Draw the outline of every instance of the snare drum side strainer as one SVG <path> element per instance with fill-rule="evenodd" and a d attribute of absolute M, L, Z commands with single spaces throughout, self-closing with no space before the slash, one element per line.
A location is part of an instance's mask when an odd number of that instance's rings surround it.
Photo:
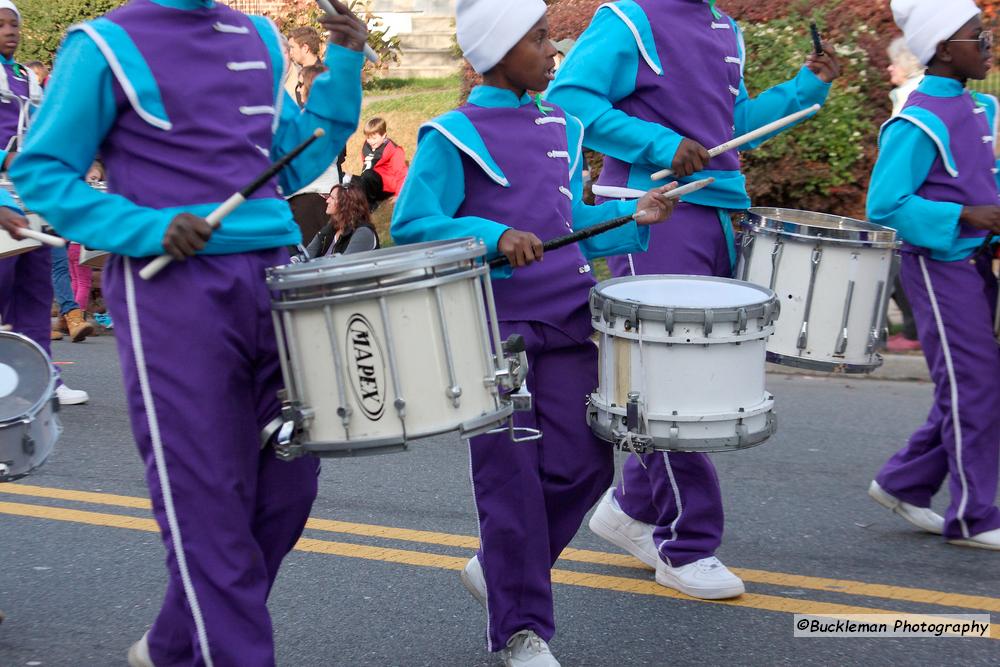
<path fill-rule="evenodd" d="M 424 243 L 310 261 L 269 270 L 268 283 L 275 295 L 272 304 L 286 388 L 285 412 L 286 425 L 278 439 L 278 454 L 289 457 L 307 453 L 332 457 L 402 450 L 409 440 L 451 431 L 470 437 L 503 425 L 514 409 L 503 390 L 517 390 L 520 385 L 518 362 L 507 362 L 496 321 L 488 270 L 479 260 L 487 253 L 483 244 L 470 238 L 455 241 Z"/>
<path fill-rule="evenodd" d="M 42 348 L 25 336 L 8 332 L 0 332 L 0 482 L 9 482 L 20 478 L 39 468 L 49 457 L 62 430 L 58 414 L 58 401 L 55 394 L 58 375 Z"/>
<path fill-rule="evenodd" d="M 771 290 L 738 281 L 720 278 L 674 275 L 648 275 L 605 280 L 592 290 L 590 301 L 594 327 L 600 334 L 600 387 L 591 395 L 588 416 L 592 430 L 599 437 L 631 451 L 680 451 L 711 452 L 743 449 L 760 444 L 776 431 L 772 397 L 765 389 L 765 345 L 780 308 Z"/>

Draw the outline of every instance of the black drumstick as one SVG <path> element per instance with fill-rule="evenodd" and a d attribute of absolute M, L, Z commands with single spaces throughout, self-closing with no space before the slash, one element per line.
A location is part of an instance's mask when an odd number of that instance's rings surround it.
<path fill-rule="evenodd" d="M 816 23 L 812 22 L 810 25 L 810 30 L 814 48 L 815 55 L 822 55 L 824 52 L 823 46 L 820 34 Z"/>

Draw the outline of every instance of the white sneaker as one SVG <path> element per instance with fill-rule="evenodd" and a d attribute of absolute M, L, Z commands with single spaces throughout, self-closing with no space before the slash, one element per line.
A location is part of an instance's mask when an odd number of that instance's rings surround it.
<path fill-rule="evenodd" d="M 589 522 L 590 529 L 599 536 L 626 551 L 651 568 L 655 568 L 660 560 L 652 535 L 654 526 L 632 518 L 621 509 L 613 494 L 614 486 L 607 491 L 598 504 Z"/>
<path fill-rule="evenodd" d="M 657 563 L 656 580 L 660 585 L 680 591 L 692 597 L 711 600 L 731 598 L 743 594 L 745 590 L 744 582 L 724 565 L 714 555 L 677 568 L 671 567 L 661 561 Z"/>
<path fill-rule="evenodd" d="M 130 667 L 155 667 L 150 657 L 148 646 L 147 632 L 136 642 L 129 648 L 127 655 L 127 660 Z"/>
<path fill-rule="evenodd" d="M 88 393 L 82 390 L 74 390 L 63 384 L 56 388 L 56 394 L 60 405 L 74 405 L 83 404 L 89 401 L 89 397 Z"/>
<path fill-rule="evenodd" d="M 953 539 L 947 541 L 951 544 L 963 546 L 967 546 L 1000 551 L 1000 528 L 973 535 L 966 539 Z"/>
<path fill-rule="evenodd" d="M 513 635 L 507 643 L 506 648 L 501 652 L 505 667 L 561 667 L 559 663 L 552 654 L 546 642 L 539 637 L 533 630 L 521 630 Z"/>
<path fill-rule="evenodd" d="M 873 480 L 868 490 L 868 494 L 878 503 L 884 507 L 891 510 L 915 526 L 926 532 L 939 535 L 943 533 L 945 519 L 929 508 L 923 508 L 901 501 L 884 490 L 877 482 Z"/>
<path fill-rule="evenodd" d="M 463 584 L 470 594 L 485 608 L 487 608 L 487 595 L 485 577 L 478 556 L 473 556 L 461 572 L 460 577 Z"/>

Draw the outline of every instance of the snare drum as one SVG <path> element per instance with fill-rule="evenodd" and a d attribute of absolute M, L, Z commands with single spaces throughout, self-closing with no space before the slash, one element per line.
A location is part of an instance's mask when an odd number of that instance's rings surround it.
<path fill-rule="evenodd" d="M 894 230 L 862 221 L 826 214 L 774 208 L 752 208 L 741 223 L 744 234 L 737 277 L 774 290 L 781 302 L 782 315 L 768 344 L 768 360 L 774 363 L 815 370 L 848 373 L 869 373 L 881 365 L 882 359 L 876 350 L 880 342 L 897 259 L 895 251 L 898 245 Z"/>
<path fill-rule="evenodd" d="M 42 465 L 51 453 L 63 429 L 58 416 L 58 401 L 55 395 L 57 373 L 42 348 L 25 336 L 8 332 L 0 332 L 0 482 L 13 481 L 30 473 Z"/>
<path fill-rule="evenodd" d="M 508 374 L 502 367 L 504 360 L 487 267 L 478 261 L 487 252 L 482 242 L 466 239 L 395 247 L 363 253 L 325 258 L 270 269 L 267 282 L 274 292 L 272 305 L 286 390 L 284 415 L 287 421 L 278 438 L 278 455 L 288 458 L 305 453 L 334 457 L 402 450 L 413 439 L 456 430 L 466 438 L 500 426 L 511 417 L 513 406 L 500 395 Z"/>
<path fill-rule="evenodd" d="M 95 269 L 103 269 L 110 255 L 110 252 L 91 250 L 81 245 L 80 251 L 79 264 L 85 266 Z"/>
<path fill-rule="evenodd" d="M 590 396 L 588 417 L 593 433 L 619 447 L 637 452 L 660 451 L 716 452 L 748 448 L 761 443 L 776 431 L 772 397 L 765 389 L 765 344 L 780 310 L 774 293 L 765 288 L 731 279 L 677 275 L 645 275 L 603 281 L 591 291 L 590 303 L 594 326 L 600 337 L 600 387 Z"/>

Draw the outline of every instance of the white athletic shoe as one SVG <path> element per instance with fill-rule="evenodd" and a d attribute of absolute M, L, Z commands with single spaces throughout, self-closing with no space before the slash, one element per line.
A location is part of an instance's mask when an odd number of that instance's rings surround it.
<path fill-rule="evenodd" d="M 89 397 L 88 393 L 82 390 L 74 390 L 63 384 L 56 388 L 56 394 L 60 405 L 74 405 L 83 404 L 89 401 Z"/>
<path fill-rule="evenodd" d="M 546 642 L 539 637 L 533 630 L 523 630 L 514 634 L 507 643 L 506 648 L 501 652 L 505 667 L 561 667 L 559 663 L 552 654 Z"/>
<path fill-rule="evenodd" d="M 729 570 L 723 563 L 713 556 L 679 567 L 674 568 L 661 561 L 657 563 L 656 580 L 660 585 L 677 590 L 695 598 L 713 600 L 737 597 L 745 592 L 744 582 Z"/>
<path fill-rule="evenodd" d="M 148 631 L 136 642 L 129 648 L 127 655 L 127 659 L 129 667 L 155 667 L 150 657 L 147 638 Z"/>
<path fill-rule="evenodd" d="M 605 493 L 600 501 L 589 522 L 590 529 L 599 536 L 626 551 L 651 568 L 656 568 L 659 561 L 658 551 L 653 540 L 653 526 L 632 518 L 621 509 L 613 494 L 614 486 Z"/>
<path fill-rule="evenodd" d="M 470 594 L 485 608 L 487 607 L 487 597 L 486 584 L 483 571 L 478 556 L 473 556 L 461 572 L 460 577 L 463 584 Z"/>
<path fill-rule="evenodd" d="M 901 501 L 884 490 L 877 482 L 873 480 L 868 490 L 868 494 L 878 503 L 884 507 L 891 510 L 915 526 L 926 532 L 939 535 L 943 533 L 945 519 L 929 508 L 923 508 Z"/>
<path fill-rule="evenodd" d="M 973 535 L 966 539 L 957 539 L 947 540 L 950 544 L 980 548 L 1000 551 L 1000 528 Z"/>

